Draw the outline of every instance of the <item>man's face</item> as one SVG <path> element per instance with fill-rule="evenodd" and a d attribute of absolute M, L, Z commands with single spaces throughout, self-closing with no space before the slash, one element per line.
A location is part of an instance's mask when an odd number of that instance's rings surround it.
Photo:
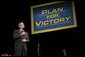
<path fill-rule="evenodd" d="M 23 22 L 22 22 L 18 24 L 18 27 L 21 29 L 25 28 L 25 26 Z"/>

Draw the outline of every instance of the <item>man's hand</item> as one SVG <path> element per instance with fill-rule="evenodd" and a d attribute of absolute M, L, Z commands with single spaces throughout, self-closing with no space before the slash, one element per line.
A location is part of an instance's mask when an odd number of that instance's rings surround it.
<path fill-rule="evenodd" d="M 30 40 L 28 39 L 22 39 L 22 42 L 30 42 Z"/>
<path fill-rule="evenodd" d="M 27 42 L 27 40 L 26 39 L 22 39 L 22 42 Z"/>
<path fill-rule="evenodd" d="M 20 33 L 20 35 L 25 35 L 25 32 L 21 32 L 23 33 Z"/>

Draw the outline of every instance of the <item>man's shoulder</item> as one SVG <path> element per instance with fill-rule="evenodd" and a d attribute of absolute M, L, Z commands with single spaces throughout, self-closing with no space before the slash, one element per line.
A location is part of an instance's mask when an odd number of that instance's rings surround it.
<path fill-rule="evenodd" d="M 14 30 L 14 32 L 18 32 L 20 30 Z"/>

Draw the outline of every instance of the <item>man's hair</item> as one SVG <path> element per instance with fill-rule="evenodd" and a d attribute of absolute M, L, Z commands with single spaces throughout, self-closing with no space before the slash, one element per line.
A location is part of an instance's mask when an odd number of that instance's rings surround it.
<path fill-rule="evenodd" d="M 24 25 L 24 22 L 20 22 L 17 24 L 19 24 L 23 23 Z"/>

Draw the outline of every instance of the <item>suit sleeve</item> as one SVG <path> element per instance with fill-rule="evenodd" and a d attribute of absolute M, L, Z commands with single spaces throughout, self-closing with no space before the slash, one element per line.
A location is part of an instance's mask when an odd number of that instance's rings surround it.
<path fill-rule="evenodd" d="M 20 38 L 21 36 L 21 34 L 20 36 L 18 30 L 14 30 L 13 34 L 13 38 L 16 39 Z"/>
<path fill-rule="evenodd" d="M 26 31 L 27 37 L 29 40 L 29 36 L 27 32 Z"/>
<path fill-rule="evenodd" d="M 24 38 L 29 39 L 29 36 L 27 32 L 24 33 L 26 34 L 21 37 Z"/>

